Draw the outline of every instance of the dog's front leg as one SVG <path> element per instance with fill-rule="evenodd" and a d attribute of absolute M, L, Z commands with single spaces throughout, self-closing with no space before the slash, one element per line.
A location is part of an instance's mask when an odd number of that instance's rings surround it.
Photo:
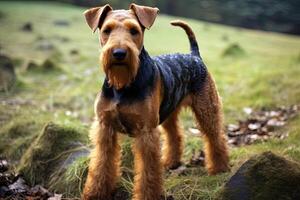
<path fill-rule="evenodd" d="M 91 153 L 88 175 L 83 194 L 83 200 L 109 200 L 115 187 L 116 182 L 119 174 L 120 148 L 118 144 L 117 134 L 111 126 L 107 123 L 100 123 L 97 119 L 92 126 L 91 133 L 91 138 L 95 146 L 95 147 Z"/>
<path fill-rule="evenodd" d="M 161 156 L 160 152 L 160 148 L 159 131 L 155 128 L 149 129 L 151 128 L 143 128 L 136 136 L 134 144 L 135 166 L 135 173 L 136 173 L 134 181 L 134 195 L 133 200 L 160 200 L 162 193 L 162 167 L 160 158 Z"/>

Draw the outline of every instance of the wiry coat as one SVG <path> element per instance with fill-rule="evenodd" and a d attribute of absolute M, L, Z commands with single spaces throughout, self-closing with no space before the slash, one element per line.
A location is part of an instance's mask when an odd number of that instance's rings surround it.
<path fill-rule="evenodd" d="M 117 181 L 120 174 L 120 147 L 118 143 L 118 133 L 126 133 L 133 137 L 134 168 L 135 172 L 133 194 L 133 200 L 160 200 L 163 195 L 163 167 L 170 169 L 178 167 L 181 163 L 181 158 L 183 150 L 183 138 L 178 118 L 179 112 L 183 106 L 189 106 L 194 114 L 205 141 L 205 161 L 209 174 L 214 174 L 228 170 L 228 152 L 223 130 L 222 107 L 214 81 L 200 57 L 198 46 L 194 33 L 186 23 L 179 21 L 173 22 L 172 25 L 183 27 L 187 34 L 190 42 L 191 54 L 179 54 L 162 55 L 154 57 L 149 56 L 143 45 L 143 36 L 145 28 L 151 28 L 159 9 L 132 4 L 129 10 L 119 10 L 113 11 L 109 5 L 88 10 L 85 14 L 88 24 L 93 30 L 100 29 L 100 41 L 103 48 L 101 55 L 103 68 L 106 76 L 102 89 L 95 102 L 95 120 L 91 132 L 91 138 L 95 146 L 91 154 L 88 175 L 83 194 L 83 200 L 108 200 L 112 198 Z M 163 154 L 161 159 L 159 124 L 162 128 L 162 132 L 165 136 Z"/>

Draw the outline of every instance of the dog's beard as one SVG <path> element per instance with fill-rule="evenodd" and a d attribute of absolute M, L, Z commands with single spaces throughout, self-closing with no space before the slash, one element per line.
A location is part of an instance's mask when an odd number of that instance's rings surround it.
<path fill-rule="evenodd" d="M 104 71 L 105 72 L 108 79 L 108 81 L 109 85 L 114 87 L 118 90 L 130 85 L 130 83 L 134 80 L 138 70 L 139 64 L 139 51 L 135 48 L 128 48 L 128 58 L 127 58 L 123 61 L 117 62 L 112 60 L 111 52 L 112 52 L 111 48 L 107 49 L 103 49 L 101 56 L 101 59 Z"/>

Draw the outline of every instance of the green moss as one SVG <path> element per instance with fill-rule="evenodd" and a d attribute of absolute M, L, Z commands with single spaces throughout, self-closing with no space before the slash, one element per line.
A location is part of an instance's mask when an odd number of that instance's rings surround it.
<path fill-rule="evenodd" d="M 35 138 L 39 130 L 40 126 L 41 125 L 29 119 L 23 119 L 19 118 L 6 124 L 0 131 L 0 154 L 4 156 L 13 161 L 18 161 L 29 146 L 34 138 Z"/>
<path fill-rule="evenodd" d="M 43 184 L 48 186 L 50 180 L 53 173 L 61 170 L 64 162 L 71 153 L 77 150 L 78 142 L 86 143 L 87 139 L 84 134 L 70 127 L 66 127 L 55 124 L 50 122 L 45 126 L 43 130 L 29 148 L 23 156 L 21 160 L 20 166 L 18 167 L 18 171 L 23 174 L 25 178 L 32 184 L 37 184 L 35 183 Z"/>
<path fill-rule="evenodd" d="M 241 47 L 241 45 L 237 43 L 234 43 L 230 45 L 223 51 L 222 56 L 225 57 L 238 57 L 242 56 L 246 54 L 245 50 Z"/>
<path fill-rule="evenodd" d="M 34 61 L 30 61 L 27 65 L 26 67 L 26 71 L 35 71 L 39 69 L 39 65 L 35 62 Z"/>
<path fill-rule="evenodd" d="M 77 158 L 70 166 L 68 166 L 66 170 L 62 172 L 53 174 L 50 181 L 49 182 L 49 189 L 53 191 L 55 191 L 59 193 L 64 193 L 64 197 L 71 198 L 73 198 L 81 196 L 81 195 L 87 175 L 88 169 L 89 158 L 85 156 Z"/>
<path fill-rule="evenodd" d="M 255 158 L 255 162 L 253 162 L 252 166 L 249 166 L 248 179 L 252 187 L 252 190 L 254 195 L 254 199 L 288 199 L 293 199 L 292 197 L 296 195 L 294 191 L 300 191 L 300 168 L 299 164 L 289 161 L 275 155 L 270 152 L 267 152 Z"/>
<path fill-rule="evenodd" d="M 255 156 L 250 159 L 244 164 L 242 166 L 233 177 L 236 180 L 228 183 L 232 184 L 239 181 L 239 185 L 226 185 L 220 194 L 219 198 L 226 200 L 234 200 L 243 195 L 245 199 L 258 200 L 265 199 L 263 200 L 282 199 L 296 199 L 299 194 L 295 191 L 300 191 L 300 167 L 299 163 L 292 162 L 276 155 L 270 152 L 266 152 L 259 155 Z M 246 198 L 245 194 L 248 196 Z"/>
<path fill-rule="evenodd" d="M 48 71 L 53 70 L 58 67 L 56 65 L 51 59 L 47 59 L 42 63 L 41 67 L 43 67 L 41 68 Z"/>
<path fill-rule="evenodd" d="M 48 58 L 42 64 L 38 65 L 36 62 L 32 61 L 29 62 L 26 67 L 26 71 L 37 72 L 51 72 L 55 71 L 58 72 L 62 70 L 58 67 L 57 61 L 54 60 L 56 59 Z"/>

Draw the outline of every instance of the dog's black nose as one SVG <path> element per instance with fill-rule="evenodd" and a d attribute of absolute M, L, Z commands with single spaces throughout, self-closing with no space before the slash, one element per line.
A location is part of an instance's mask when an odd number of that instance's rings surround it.
<path fill-rule="evenodd" d="M 115 59 L 119 60 L 123 60 L 126 56 L 127 53 L 125 49 L 117 48 L 119 49 L 114 49 L 113 51 L 113 55 Z"/>

